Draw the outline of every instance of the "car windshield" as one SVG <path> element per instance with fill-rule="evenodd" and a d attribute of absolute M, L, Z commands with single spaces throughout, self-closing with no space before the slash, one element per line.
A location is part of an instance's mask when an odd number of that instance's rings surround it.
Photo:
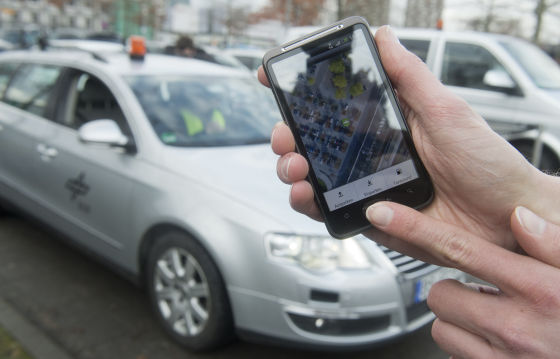
<path fill-rule="evenodd" d="M 145 75 L 141 76 L 131 76 L 126 78 L 162 143 L 173 146 L 219 146 L 238 145 L 268 142 L 271 131 L 275 123 L 280 120 L 280 115 L 271 93 L 252 78 L 196 77 L 182 76 Z"/>
<path fill-rule="evenodd" d="M 558 64 L 544 52 L 534 45 L 520 41 L 501 41 L 500 43 L 512 56 L 520 65 L 538 87 L 545 89 L 560 89 L 560 68 Z"/>

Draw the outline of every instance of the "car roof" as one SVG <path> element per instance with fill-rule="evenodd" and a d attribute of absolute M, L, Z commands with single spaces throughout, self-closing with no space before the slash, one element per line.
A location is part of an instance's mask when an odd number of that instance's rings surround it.
<path fill-rule="evenodd" d="M 122 52 L 125 50 L 125 46 L 123 44 L 112 42 L 97 40 L 90 40 L 84 41 L 80 39 L 53 39 L 48 42 L 49 47 L 63 49 L 74 49 L 86 51 L 109 52 Z"/>
<path fill-rule="evenodd" d="M 500 34 L 471 31 L 449 31 L 432 29 L 418 28 L 397 28 L 395 31 L 398 37 L 409 39 L 422 39 L 445 38 L 457 40 L 500 41 L 524 41 L 524 40 L 511 36 Z"/>
<path fill-rule="evenodd" d="M 426 39 L 447 38 L 456 40 L 460 39 L 467 40 L 490 41 L 524 41 L 523 39 L 501 34 L 489 33 L 474 31 L 451 31 L 423 28 L 397 28 L 393 28 L 398 37 L 409 39 Z M 307 27 L 294 27 L 289 30 L 286 41 L 290 41 L 320 28 L 315 26 L 309 26 Z M 373 34 L 379 28 L 372 25 L 371 30 Z"/>
<path fill-rule="evenodd" d="M 67 50 L 45 51 L 34 50 L 30 51 L 11 51 L 0 53 L 0 62 L 10 61 L 17 62 L 30 62 L 81 68 L 86 67 L 94 67 L 106 72 L 110 72 L 117 75 L 175 75 L 218 76 L 235 77 L 248 75 L 246 71 L 235 69 L 205 61 L 182 57 L 158 54 L 148 54 L 141 60 L 131 59 L 129 55 L 123 52 L 93 52 L 74 50 Z"/>
<path fill-rule="evenodd" d="M 203 75 L 222 76 L 240 76 L 247 75 L 246 71 L 230 67 L 217 64 L 207 61 L 170 55 L 156 54 L 147 54 L 143 60 L 132 60 L 127 54 L 109 54 L 106 58 L 110 67 L 115 71 L 124 75 L 143 74 L 158 75 L 173 74 L 196 75 L 205 76 Z"/>

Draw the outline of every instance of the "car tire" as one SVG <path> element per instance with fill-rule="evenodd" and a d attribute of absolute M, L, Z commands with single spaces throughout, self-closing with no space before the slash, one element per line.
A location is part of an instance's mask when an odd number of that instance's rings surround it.
<path fill-rule="evenodd" d="M 191 351 L 206 351 L 215 349 L 228 343 L 233 339 L 233 320 L 229 301 L 223 280 L 217 267 L 206 250 L 193 238 L 185 233 L 178 231 L 172 231 L 158 237 L 149 254 L 146 271 L 146 281 L 152 307 L 158 318 L 169 335 L 179 343 Z"/>
<path fill-rule="evenodd" d="M 555 173 L 559 171 L 560 167 L 560 160 L 547 146 L 543 145 L 542 153 L 540 163 L 536 167 L 542 171 L 549 173 Z M 529 162 L 530 160 L 531 162 L 534 148 L 534 142 L 528 141 L 513 141 L 512 144 Z"/>

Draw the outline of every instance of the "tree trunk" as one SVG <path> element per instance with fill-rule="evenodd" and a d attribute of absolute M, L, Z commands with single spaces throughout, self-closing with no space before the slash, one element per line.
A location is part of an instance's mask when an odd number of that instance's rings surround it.
<path fill-rule="evenodd" d="M 534 33 L 532 39 L 533 42 L 537 44 L 539 43 L 540 34 L 542 27 L 543 16 L 547 8 L 546 1 L 547 0 L 537 0 L 537 4 L 535 8 L 536 24 Z"/>

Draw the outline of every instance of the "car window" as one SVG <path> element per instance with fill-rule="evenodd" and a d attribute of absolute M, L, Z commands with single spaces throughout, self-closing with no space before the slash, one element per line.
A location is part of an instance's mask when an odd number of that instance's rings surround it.
<path fill-rule="evenodd" d="M 129 127 L 126 122 L 125 117 L 114 95 L 108 87 L 100 80 L 91 74 L 76 70 L 72 70 L 69 76 L 69 81 L 70 87 L 64 108 L 66 113 L 62 115 L 64 124 L 72 128 L 77 129 L 86 123 L 94 120 L 107 119 L 114 120 L 125 134 L 130 134 Z"/>
<path fill-rule="evenodd" d="M 401 44 L 407 49 L 415 54 L 424 62 L 426 62 L 430 45 L 430 40 L 422 40 L 404 39 L 400 39 Z"/>
<path fill-rule="evenodd" d="M 491 70 L 502 73 L 507 74 L 507 71 L 495 57 L 486 49 L 479 45 L 463 43 L 448 42 L 445 47 L 442 69 L 441 79 L 444 84 L 454 86 L 478 89 L 493 90 L 497 90 L 485 84 L 484 79 L 485 75 Z"/>
<path fill-rule="evenodd" d="M 551 90 L 556 90 L 560 89 L 560 68 L 554 60 L 539 48 L 532 44 L 517 40 L 502 40 L 500 44 L 518 63 L 538 87 Z"/>
<path fill-rule="evenodd" d="M 271 130 L 280 117 L 271 92 L 267 90 L 251 77 L 233 77 L 145 75 L 146 76 L 130 76 L 126 79 L 141 105 L 160 140 L 167 145 L 176 146 L 226 146 L 268 142 Z"/>
<path fill-rule="evenodd" d="M 40 116 L 44 116 L 46 107 L 50 96 L 54 88 L 61 71 L 60 67 L 47 65 L 25 64 L 16 72 L 5 94 L 4 101 L 7 103 L 27 111 Z"/>
<path fill-rule="evenodd" d="M 4 97 L 2 96 L 10 80 L 19 66 L 19 64 L 11 63 L 4 63 L 0 64 L 0 97 Z"/>
<path fill-rule="evenodd" d="M 252 56 L 237 55 L 236 58 L 248 68 L 252 70 L 257 70 L 259 66 L 260 66 L 262 62 L 261 58 L 251 57 Z"/>

